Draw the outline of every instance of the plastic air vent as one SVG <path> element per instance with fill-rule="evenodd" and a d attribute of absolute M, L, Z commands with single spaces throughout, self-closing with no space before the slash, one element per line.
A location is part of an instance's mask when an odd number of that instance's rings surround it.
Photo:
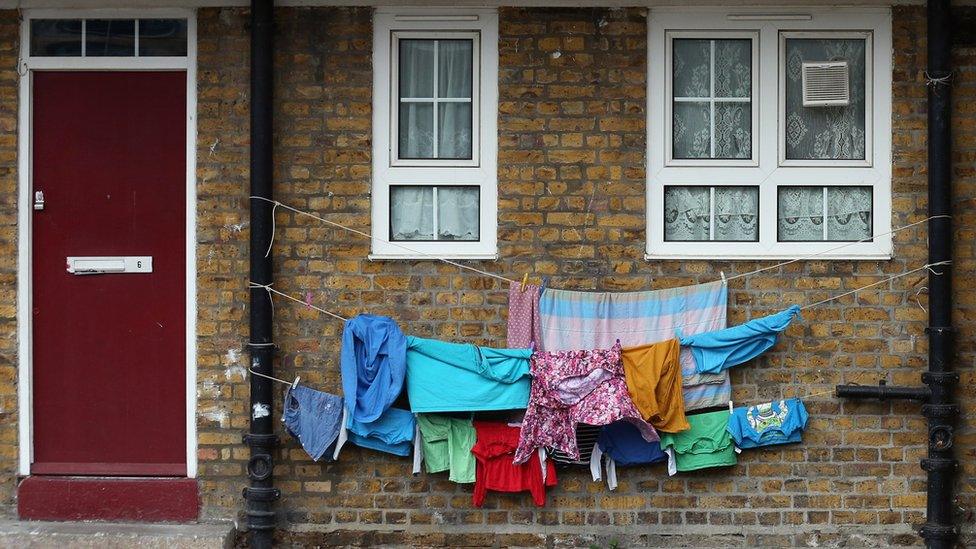
<path fill-rule="evenodd" d="M 849 73 L 849 66 L 847 61 L 831 61 L 827 62 L 802 62 L 802 98 L 804 107 L 846 106 L 850 104 Z"/>

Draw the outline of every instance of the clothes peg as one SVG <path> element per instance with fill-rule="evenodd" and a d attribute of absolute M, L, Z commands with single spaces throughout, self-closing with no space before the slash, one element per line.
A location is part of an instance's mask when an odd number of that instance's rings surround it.
<path fill-rule="evenodd" d="M 732 415 L 734 406 L 733 407 L 733 402 L 731 399 L 729 402 L 729 411 Z"/>
<path fill-rule="evenodd" d="M 300 376 L 296 376 L 295 380 L 294 381 L 291 385 L 291 389 L 294 390 L 298 385 L 300 380 Z"/>
<path fill-rule="evenodd" d="M 723 285 L 727 285 L 727 279 L 725 274 L 724 271 L 720 271 L 720 274 Z"/>
<path fill-rule="evenodd" d="M 528 273 L 524 273 L 523 277 L 521 282 L 520 291 L 523 292 L 525 291 L 528 278 Z"/>
<path fill-rule="evenodd" d="M 540 293 L 544 291 L 548 285 L 549 281 L 549 276 L 545 276 L 541 278 Z"/>

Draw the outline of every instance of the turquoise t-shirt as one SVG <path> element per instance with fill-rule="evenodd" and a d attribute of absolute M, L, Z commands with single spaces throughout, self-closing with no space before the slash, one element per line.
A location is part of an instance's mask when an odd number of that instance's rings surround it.
<path fill-rule="evenodd" d="M 407 391 L 411 409 L 413 413 L 503 410 L 526 408 L 530 392 L 529 359 L 532 353 L 532 349 L 497 349 L 465 344 L 451 343 L 410 336 L 407 340 Z"/>

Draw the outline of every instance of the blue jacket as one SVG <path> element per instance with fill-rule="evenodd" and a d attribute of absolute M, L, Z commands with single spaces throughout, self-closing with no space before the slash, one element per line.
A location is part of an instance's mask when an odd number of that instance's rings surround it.
<path fill-rule="evenodd" d="M 350 422 L 369 423 L 378 419 L 393 403 L 401 392 L 406 372 L 406 338 L 393 320 L 387 317 L 362 314 L 346 321 L 343 332 L 340 364 L 345 404 Z"/>
<path fill-rule="evenodd" d="M 696 362 L 696 372 L 714 374 L 743 363 L 759 355 L 775 345 L 780 332 L 786 329 L 793 319 L 801 311 L 798 306 L 794 305 L 778 313 L 749 321 L 740 325 L 720 330 L 693 335 L 680 337 L 681 346 L 690 347 Z"/>

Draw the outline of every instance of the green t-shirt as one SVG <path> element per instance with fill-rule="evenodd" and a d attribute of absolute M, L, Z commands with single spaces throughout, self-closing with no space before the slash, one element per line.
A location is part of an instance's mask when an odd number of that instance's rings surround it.
<path fill-rule="evenodd" d="M 420 430 L 425 466 L 428 473 L 434 473 L 450 470 L 449 480 L 459 483 L 475 483 L 475 459 L 471 451 L 476 441 L 476 432 L 470 419 L 463 419 L 434 414 L 417 414 L 417 422 Z"/>
<path fill-rule="evenodd" d="M 727 428 L 730 414 L 724 410 L 709 413 L 686 415 L 691 429 L 676 433 L 660 433 L 660 442 L 662 449 L 671 449 L 674 456 L 674 463 L 677 471 L 684 472 L 713 467 L 731 466 L 737 463 L 735 448 Z"/>

